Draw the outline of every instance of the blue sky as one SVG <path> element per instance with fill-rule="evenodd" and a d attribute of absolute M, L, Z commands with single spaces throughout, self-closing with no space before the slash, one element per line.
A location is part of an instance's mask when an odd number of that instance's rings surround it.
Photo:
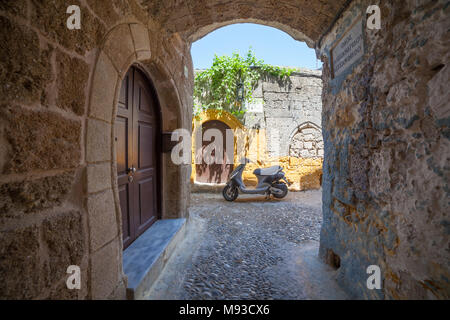
<path fill-rule="evenodd" d="M 278 29 L 261 25 L 245 23 L 226 26 L 218 29 L 192 44 L 191 52 L 195 69 L 204 69 L 210 67 L 214 58 L 214 54 L 221 55 L 230 55 L 234 52 L 239 52 L 242 56 L 251 47 L 258 59 L 263 59 L 265 63 L 273 65 L 295 67 L 302 67 L 312 69 L 321 68 L 321 63 L 319 60 L 316 67 L 316 56 L 314 50 L 308 47 L 304 42 L 296 41 L 288 34 Z"/>

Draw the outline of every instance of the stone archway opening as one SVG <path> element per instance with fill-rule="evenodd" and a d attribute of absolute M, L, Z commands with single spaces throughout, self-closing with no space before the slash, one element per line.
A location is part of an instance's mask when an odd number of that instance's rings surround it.
<path fill-rule="evenodd" d="M 254 158 L 254 163 L 248 165 L 243 177 L 246 184 L 250 187 L 256 182 L 253 170 L 260 167 L 268 167 L 277 162 L 283 166 L 288 174 L 288 179 L 294 183 L 288 200 L 265 199 L 264 195 L 239 195 L 238 199 L 232 203 L 226 203 L 222 196 L 223 185 L 207 189 L 197 185 L 205 171 L 198 164 L 194 163 L 191 178 L 196 191 L 191 193 L 190 215 L 193 221 L 203 220 L 195 228 L 196 245 L 190 249 L 203 252 L 201 258 L 195 257 L 192 262 L 194 269 L 178 270 L 187 279 L 177 293 L 196 299 L 211 298 L 280 297 L 286 298 L 301 294 L 295 289 L 289 294 L 280 284 L 285 281 L 295 284 L 297 288 L 303 286 L 300 279 L 286 275 L 286 279 L 272 279 L 271 289 L 266 288 L 267 292 L 256 287 L 255 281 L 248 279 L 248 274 L 259 280 L 270 282 L 266 277 L 258 273 L 257 268 L 276 270 L 269 277 L 287 271 L 281 266 L 269 260 L 273 258 L 282 260 L 284 265 L 292 265 L 292 257 L 277 255 L 277 248 L 284 250 L 288 248 L 297 255 L 307 254 L 313 256 L 316 262 L 318 256 L 321 221 L 321 190 L 304 193 L 293 191 L 320 188 L 320 177 L 322 165 L 323 148 L 320 128 L 321 110 L 320 99 L 322 91 L 320 83 L 321 70 L 296 73 L 290 87 L 281 87 L 279 83 L 263 80 L 260 86 L 261 98 L 265 105 L 258 118 L 260 126 L 256 127 L 255 117 L 240 120 L 226 111 L 213 109 L 204 111 L 193 117 L 193 140 L 198 136 L 209 123 L 220 122 L 236 132 L 240 130 L 243 137 L 234 138 L 253 140 L 254 144 L 249 143 L 242 156 Z M 201 37 L 206 30 L 215 30 L 218 24 L 201 30 L 193 38 Z M 239 282 L 247 283 L 249 290 L 232 287 Z M 282 129 L 276 140 L 271 136 L 276 126 Z M 274 157 L 272 152 L 277 144 L 283 155 Z M 331 289 L 330 297 L 343 297 L 340 291 Z M 194 140 L 192 155 L 194 161 L 198 150 Z M 234 150 L 235 165 L 239 162 L 238 151 Z M 313 96 L 304 91 L 313 86 Z M 316 266 L 320 272 L 325 271 L 324 266 Z M 201 224 L 206 224 L 207 231 L 201 229 Z M 239 22 L 255 22 L 252 20 L 240 20 Z M 324 278 L 329 279 L 330 274 L 324 273 Z M 262 242 L 255 245 L 255 238 Z M 307 253 L 300 251 L 304 247 Z M 218 265 L 226 265 L 224 269 Z M 151 298 L 162 297 L 156 295 Z"/>
<path fill-rule="evenodd" d="M 310 174 L 308 170 L 304 170 L 300 174 L 296 168 L 303 162 L 300 158 L 300 153 L 290 152 L 292 132 L 305 123 L 311 123 L 314 128 L 320 128 L 321 122 L 321 99 L 322 87 L 320 70 L 307 69 L 302 67 L 295 71 L 290 79 L 284 83 L 268 77 L 263 77 L 252 94 L 253 99 L 252 106 L 257 104 L 257 108 L 253 111 L 246 112 L 244 116 L 239 116 L 239 119 L 227 112 L 216 112 L 215 119 L 226 121 L 232 117 L 239 125 L 232 128 L 238 127 L 243 133 L 239 140 L 245 140 L 245 146 L 240 148 L 235 145 L 234 156 L 234 163 L 240 163 L 241 158 L 251 158 L 252 162 L 246 169 L 244 173 L 244 180 L 252 185 L 256 183 L 256 179 L 252 172 L 259 167 L 280 164 L 288 170 L 288 179 L 293 185 L 291 190 L 307 190 L 314 184 L 299 181 L 307 179 L 301 176 Z M 239 19 L 205 27 L 192 36 L 192 40 L 198 40 L 208 34 L 208 37 L 214 36 L 214 32 L 221 27 L 222 32 L 232 25 L 270 27 L 252 30 L 263 35 L 265 31 L 274 36 L 276 31 L 282 36 L 289 35 L 291 40 L 287 45 L 292 46 L 300 40 L 305 40 L 304 36 L 300 37 L 287 32 L 287 26 L 251 19 Z M 193 139 L 197 138 L 195 122 L 207 121 L 214 109 L 208 114 L 202 113 L 193 118 Z M 315 150 L 315 155 L 308 153 L 308 157 L 323 158 L 323 147 L 320 152 Z M 204 57 L 206 48 L 201 46 L 194 49 Z M 195 145 L 193 143 L 193 151 L 192 155 L 193 165 L 196 157 Z M 310 68 L 317 61 L 313 52 L 313 61 L 308 61 Z M 195 112 L 204 108 L 195 102 Z M 195 183 L 195 167 L 190 179 Z M 317 171 L 315 174 L 317 182 L 321 172 Z M 231 40 L 228 45 L 231 53 L 233 44 Z M 193 74 L 198 74 L 204 70 L 196 69 Z M 321 160 L 314 165 L 321 168 Z M 316 182 L 313 187 L 320 187 L 320 183 Z M 214 43 L 211 37 L 206 43 Z M 222 43 L 219 50 L 223 51 L 224 47 Z M 279 65 L 286 64 L 280 59 Z M 307 164 L 310 168 L 312 165 L 310 160 Z M 203 58 L 202 68 L 206 65 Z M 204 190 L 196 187 L 193 190 Z M 241 46 L 240 50 L 248 50 Z M 295 64 L 289 66 L 295 68 Z M 320 139 L 314 136 L 314 140 Z"/>

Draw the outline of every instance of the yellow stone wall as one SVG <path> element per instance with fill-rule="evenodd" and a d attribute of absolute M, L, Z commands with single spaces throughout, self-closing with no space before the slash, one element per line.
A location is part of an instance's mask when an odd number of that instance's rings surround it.
<path fill-rule="evenodd" d="M 287 179 L 291 184 L 289 188 L 292 191 L 300 191 L 314 189 L 319 189 L 321 185 L 322 168 L 323 158 L 301 158 L 286 156 L 287 157 L 282 157 L 261 163 L 263 168 L 274 165 L 280 165 L 284 170 Z M 251 163 L 247 165 L 243 175 L 244 182 L 249 185 L 256 185 L 257 180 L 253 173 L 253 171 L 261 166 L 257 163 Z"/>
<path fill-rule="evenodd" d="M 218 120 L 223 122 L 229 126 L 233 131 L 235 140 L 234 143 L 234 163 L 238 164 L 241 158 L 245 157 L 250 159 L 252 163 L 247 164 L 243 174 L 243 179 L 246 184 L 250 186 L 256 185 L 257 180 L 253 173 L 254 170 L 258 168 L 279 165 L 283 167 L 287 179 L 291 184 L 289 188 L 292 191 L 297 191 L 315 189 L 320 188 L 321 184 L 322 168 L 323 160 L 321 157 L 311 158 L 300 158 L 287 156 L 278 158 L 269 158 L 266 151 L 266 134 L 265 129 L 248 129 L 235 117 L 226 111 L 208 110 L 193 118 L 193 131 L 192 147 L 192 161 L 191 182 L 195 182 L 196 173 L 195 168 L 195 136 L 203 123 L 210 120 Z"/>

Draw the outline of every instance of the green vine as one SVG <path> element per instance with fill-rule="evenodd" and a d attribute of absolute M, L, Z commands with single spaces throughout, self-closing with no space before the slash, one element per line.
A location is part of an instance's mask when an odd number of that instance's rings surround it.
<path fill-rule="evenodd" d="M 252 94 L 259 80 L 263 78 L 274 78 L 279 81 L 289 81 L 290 74 L 296 69 L 284 68 L 265 64 L 263 60 L 258 60 L 253 52 L 250 48 L 248 52 L 243 58 L 237 53 L 233 53 L 232 56 L 215 56 L 211 67 L 196 74 L 195 78 L 194 93 L 194 113 L 197 117 L 202 111 L 209 109 L 226 110 L 241 119 L 246 110 L 245 105 L 237 101 L 237 85 L 240 80 L 244 85 L 244 101 L 252 102 Z"/>

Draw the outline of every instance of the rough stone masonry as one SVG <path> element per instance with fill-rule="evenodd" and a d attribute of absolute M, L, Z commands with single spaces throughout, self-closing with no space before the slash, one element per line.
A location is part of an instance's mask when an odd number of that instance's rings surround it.
<path fill-rule="evenodd" d="M 258 23 L 278 28 L 313 47 L 323 62 L 322 127 L 324 144 L 323 211 L 320 256 L 338 268 L 340 283 L 353 297 L 375 299 L 450 299 L 449 207 L 450 101 L 448 86 L 450 74 L 449 19 L 450 5 L 448 0 L 365 1 L 249 0 L 203 0 L 181 1 L 133 0 L 102 1 L 89 0 L 6 0 L 0 2 L 0 287 L 0 298 L 125 299 L 126 279 L 122 266 L 122 233 L 113 137 L 117 102 L 121 80 L 131 65 L 139 66 L 153 82 L 161 108 L 163 132 L 192 127 L 193 68 L 190 53 L 191 43 L 221 26 L 239 22 Z M 161 157 L 162 178 L 161 197 L 163 218 L 185 217 L 188 204 L 190 165 L 175 166 L 166 152 Z M 364 55 L 336 77 L 332 76 L 331 55 L 334 47 L 358 18 L 362 20 Z M 81 266 L 81 290 L 68 290 L 65 284 L 67 264 Z M 378 265 L 383 273 L 381 290 L 371 290 L 366 287 L 368 265 Z M 377 4 L 381 10 L 381 30 L 366 29 L 366 7 Z M 69 5 L 79 5 L 82 15 L 81 30 L 68 30 L 66 9 Z"/>
<path fill-rule="evenodd" d="M 449 28 L 450 3 L 446 1 L 354 1 L 317 46 L 317 51 L 324 63 L 323 78 L 323 100 L 322 125 L 325 147 L 323 182 L 323 216 L 320 256 L 331 263 L 336 256 L 340 258 L 339 281 L 354 297 L 396 299 L 446 299 L 450 298 L 449 186 L 450 133 L 449 128 L 450 105 L 448 85 L 450 73 Z M 331 78 L 330 52 L 338 39 L 360 18 L 365 23 L 365 7 L 379 3 L 381 11 L 381 30 L 363 30 L 364 54 L 355 67 L 340 77 Z M 370 265 L 378 265 L 382 273 L 382 290 L 368 290 L 364 281 L 367 277 L 366 268 Z"/>

